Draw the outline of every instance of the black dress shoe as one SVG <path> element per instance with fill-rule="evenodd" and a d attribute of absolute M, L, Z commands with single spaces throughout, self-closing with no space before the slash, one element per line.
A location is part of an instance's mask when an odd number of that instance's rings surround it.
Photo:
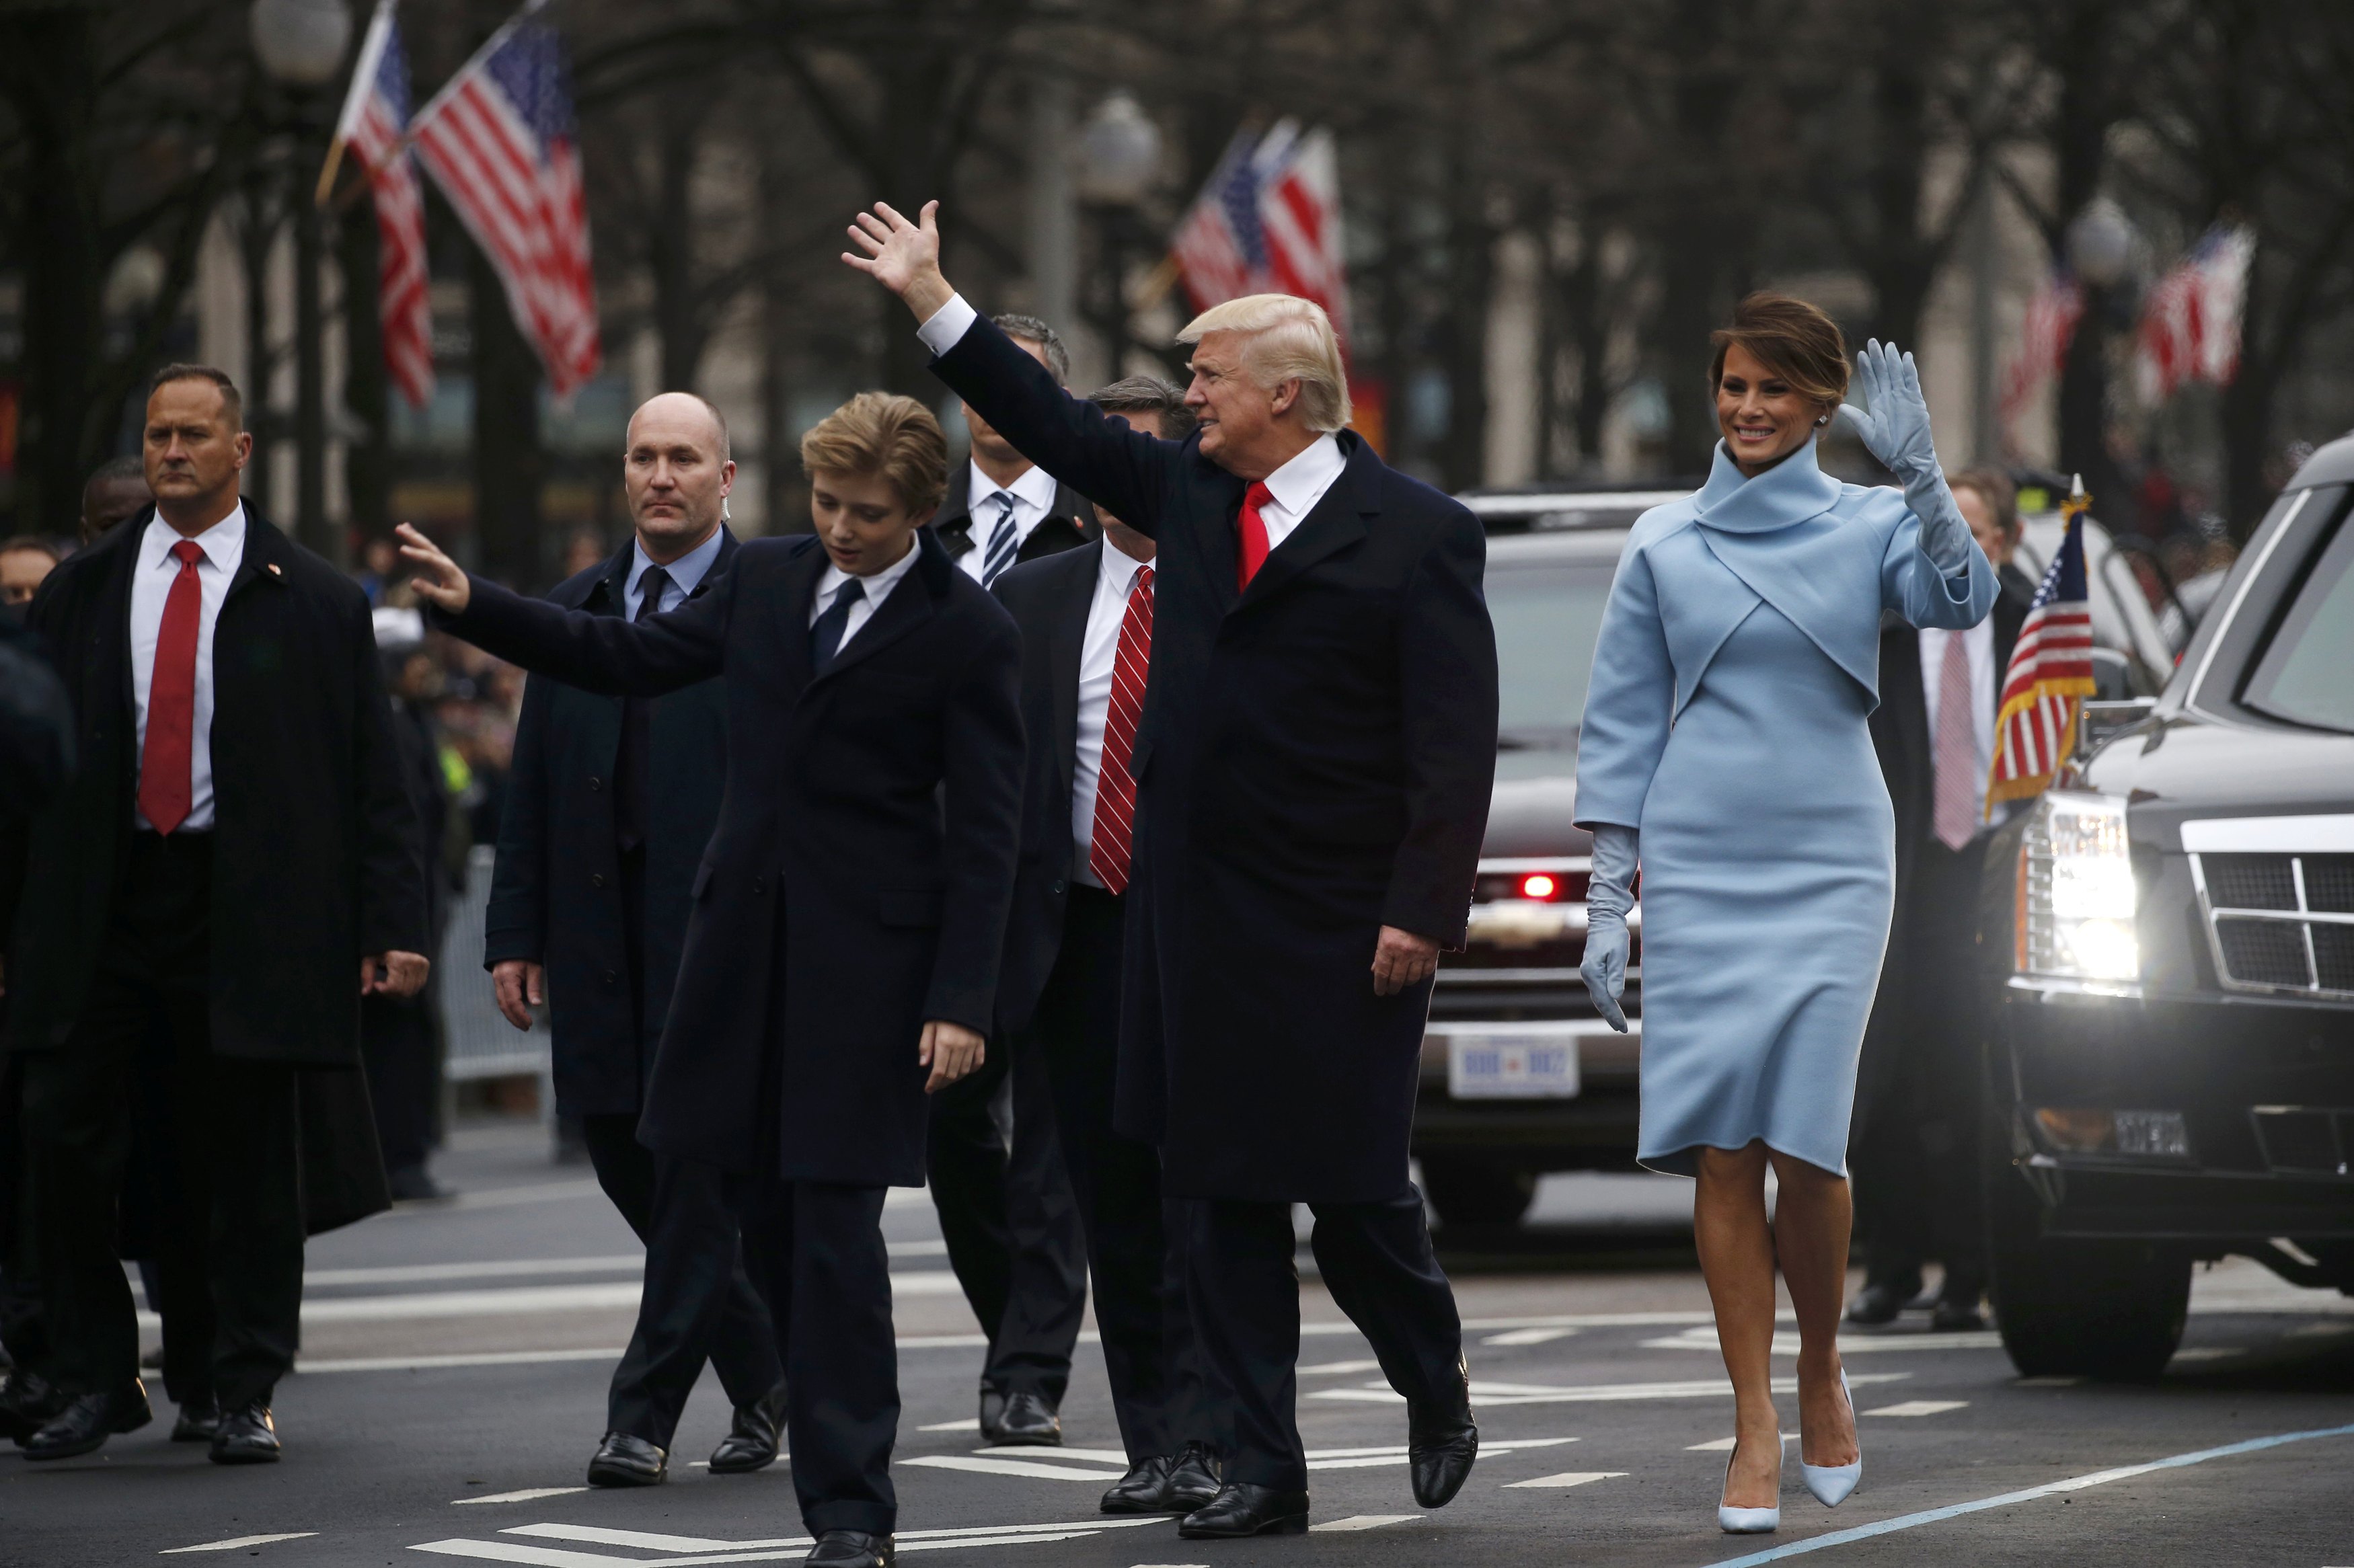
<path fill-rule="evenodd" d="M 0 1434 L 21 1446 L 37 1431 L 62 1412 L 69 1398 L 64 1392 L 27 1367 L 17 1366 L 0 1385 Z"/>
<path fill-rule="evenodd" d="M 1172 1456 L 1151 1456 L 1131 1466 L 1125 1476 L 1101 1495 L 1098 1510 L 1106 1514 L 1127 1515 L 1159 1513 L 1172 1510 L 1167 1499 L 1168 1479 L 1176 1459 Z"/>
<path fill-rule="evenodd" d="M 1248 1483 L 1226 1481 L 1211 1502 L 1185 1516 L 1180 1522 L 1179 1534 L 1184 1538 L 1239 1538 L 1263 1534 L 1293 1535 L 1305 1533 L 1309 1529 L 1310 1497 L 1305 1490 L 1286 1491 Z"/>
<path fill-rule="evenodd" d="M 193 1398 L 181 1404 L 170 1437 L 174 1443 L 210 1442 L 220 1425 L 221 1413 L 214 1397 L 207 1394 L 197 1398 Z"/>
<path fill-rule="evenodd" d="M 592 1487 L 640 1487 L 656 1485 L 666 1479 L 667 1450 L 644 1439 L 614 1430 L 606 1434 L 587 1469 L 587 1479 Z"/>
<path fill-rule="evenodd" d="M 832 1530 L 821 1532 L 804 1562 L 804 1568 L 895 1568 L 896 1560 L 894 1538 L 887 1534 L 874 1534 L 846 1530 Z"/>
<path fill-rule="evenodd" d="M 786 1386 L 780 1382 L 761 1400 L 736 1410 L 730 1434 L 712 1451 L 707 1467 L 712 1474 L 748 1473 L 760 1469 L 776 1461 L 786 1409 Z"/>
<path fill-rule="evenodd" d="M 1221 1467 L 1216 1455 L 1204 1445 L 1197 1442 L 1189 1444 L 1175 1459 L 1169 1474 L 1164 1507 L 1172 1511 L 1192 1511 L 1207 1506 L 1216 1497 L 1221 1485 Z"/>
<path fill-rule="evenodd" d="M 1479 1430 L 1467 1407 L 1458 1414 L 1445 1420 L 1409 1422 L 1409 1461 L 1412 1492 L 1418 1505 L 1428 1510 L 1444 1506 L 1457 1495 L 1471 1471 L 1479 1448 Z"/>
<path fill-rule="evenodd" d="M 1988 1325 L 1977 1300 L 1971 1299 L 1940 1298 L 1935 1305 L 1932 1315 L 1932 1327 L 1934 1330 L 1949 1332 L 1983 1330 Z"/>
<path fill-rule="evenodd" d="M 999 1446 L 1060 1446 L 1062 1439 L 1059 1414 L 1042 1396 L 1025 1391 L 1007 1394 L 993 1428 L 984 1425 L 983 1435 L 986 1441 Z"/>
<path fill-rule="evenodd" d="M 68 1458 L 96 1451 L 112 1435 L 133 1431 L 148 1424 L 153 1414 L 143 1384 L 135 1379 L 109 1392 L 80 1395 L 65 1404 L 55 1416 L 26 1440 L 23 1446 L 26 1458 L 38 1461 Z"/>
<path fill-rule="evenodd" d="M 1848 1307 L 1844 1315 L 1849 1322 L 1862 1326 L 1879 1326 L 1893 1322 L 1906 1307 L 1919 1288 L 1916 1277 L 1911 1279 L 1868 1282 Z"/>
<path fill-rule="evenodd" d="M 403 1167 L 387 1171 L 388 1194 L 397 1202 L 429 1202 L 446 1200 L 451 1194 L 435 1181 L 424 1165 L 420 1163 Z"/>
<path fill-rule="evenodd" d="M 242 1465 L 274 1463 L 281 1457 L 281 1445 L 275 1429 L 270 1405 L 260 1399 L 237 1409 L 221 1412 L 207 1457 L 214 1464 Z"/>

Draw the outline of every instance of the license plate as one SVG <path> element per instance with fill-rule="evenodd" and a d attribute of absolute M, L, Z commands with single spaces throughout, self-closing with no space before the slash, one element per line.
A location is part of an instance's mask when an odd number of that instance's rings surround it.
<path fill-rule="evenodd" d="M 1553 1031 L 1501 1031 L 1453 1033 L 1448 1040 L 1449 1097 L 1456 1098 L 1567 1098 L 1580 1093 L 1578 1041 L 1575 1035 Z"/>

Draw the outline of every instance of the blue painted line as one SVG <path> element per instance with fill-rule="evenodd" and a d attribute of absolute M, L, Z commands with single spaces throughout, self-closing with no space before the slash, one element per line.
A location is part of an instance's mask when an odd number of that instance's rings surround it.
<path fill-rule="evenodd" d="M 2310 1440 L 2354 1436 L 2354 1425 L 2272 1436 L 2069 1478 L 2030 1489 L 1893 1518 L 1714 1563 L 1711 1568 L 1751 1568 L 1794 1556 L 1907 1530 L 1970 1513 L 2035 1500 L 2052 1495 L 2072 1492 L 2160 1471 Z"/>

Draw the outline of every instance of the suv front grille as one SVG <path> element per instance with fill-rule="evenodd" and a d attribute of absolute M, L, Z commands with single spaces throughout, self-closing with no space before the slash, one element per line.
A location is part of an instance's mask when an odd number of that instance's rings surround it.
<path fill-rule="evenodd" d="M 2354 1110 L 2283 1107 L 2255 1107 L 2251 1113 L 2266 1164 L 2276 1172 L 2299 1175 L 2348 1176 L 2349 1153 L 2354 1151 Z"/>
<path fill-rule="evenodd" d="M 2229 989 L 2354 998 L 2354 853 L 2193 853 L 2189 858 L 2209 928 L 2221 983 Z"/>

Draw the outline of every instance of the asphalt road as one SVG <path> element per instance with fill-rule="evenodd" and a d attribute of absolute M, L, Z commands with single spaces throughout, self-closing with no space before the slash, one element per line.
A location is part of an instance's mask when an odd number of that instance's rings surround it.
<path fill-rule="evenodd" d="M 1555 1179 L 1520 1233 L 1448 1255 L 1465 1316 L 1485 1450 L 1467 1489 L 1444 1511 L 1417 1510 L 1405 1478 L 1403 1407 L 1383 1387 L 1365 1344 L 1311 1281 L 1306 1291 L 1300 1414 L 1312 1461 L 1316 1529 L 1309 1537 L 1239 1543 L 1180 1542 L 1169 1521 L 1107 1521 L 1094 1500 L 1120 1467 L 1098 1356 L 1083 1342 L 1061 1450 L 982 1450 L 971 1427 L 978 1340 L 921 1193 L 896 1193 L 885 1222 L 895 1252 L 905 1414 L 896 1458 L 904 1552 L 943 1552 L 980 1568 L 1215 1568 L 1263 1564 L 1731 1564 L 1822 1551 L 1825 1568 L 1922 1563 L 2354 1564 L 2354 1300 L 2291 1289 L 2252 1266 L 2223 1266 L 2200 1277 L 2185 1350 L 2158 1386 L 2019 1380 L 1990 1334 L 1930 1334 L 1924 1319 L 1847 1340 L 1867 1463 L 1861 1489 L 1836 1514 L 1814 1505 L 1789 1469 L 1779 1535 L 1732 1541 L 1712 1523 L 1731 1407 L 1689 1243 L 1687 1187 L 1669 1178 Z M 165 1440 L 170 1413 L 84 1460 L 37 1467 L 0 1457 L 0 1563 L 48 1565 L 254 1561 L 265 1568 L 491 1563 L 599 1568 L 623 1563 L 798 1563 L 805 1547 L 785 1463 L 751 1477 L 715 1478 L 691 1465 L 725 1433 L 726 1402 L 708 1375 L 685 1414 L 672 1483 L 652 1491 L 590 1492 L 581 1481 L 636 1290 L 635 1245 L 580 1167 L 551 1167 L 535 1128 L 492 1126 L 461 1132 L 438 1169 L 463 1194 L 449 1204 L 406 1209 L 318 1241 L 310 1253 L 302 1367 L 277 1396 L 287 1457 L 278 1467 L 225 1470 Z"/>

